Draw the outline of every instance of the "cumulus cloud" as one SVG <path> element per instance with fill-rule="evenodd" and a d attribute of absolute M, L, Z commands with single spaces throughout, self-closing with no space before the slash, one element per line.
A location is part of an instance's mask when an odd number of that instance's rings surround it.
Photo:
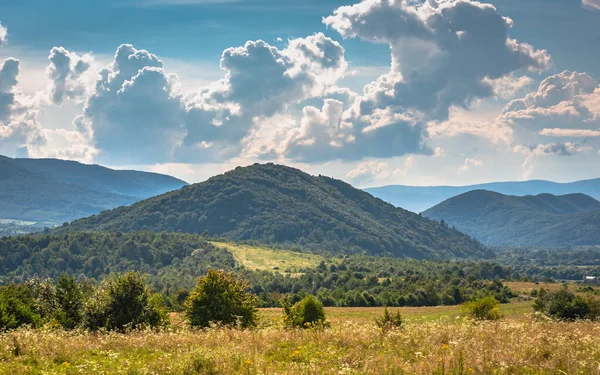
<path fill-rule="evenodd" d="M 434 118 L 445 119 L 451 106 L 468 106 L 473 99 L 492 96 L 494 89 L 488 80 L 496 80 L 521 69 L 546 69 L 550 59 L 547 53 L 510 38 L 509 33 L 513 21 L 501 15 L 492 5 L 472 1 L 444 0 L 432 0 L 422 4 L 410 1 L 366 0 L 358 4 L 338 8 L 333 15 L 324 19 L 325 24 L 332 27 L 345 37 L 356 37 L 372 42 L 389 44 L 392 56 L 392 71 L 370 86 L 368 98 L 361 107 L 377 107 L 394 105 L 429 112 Z"/>
<path fill-rule="evenodd" d="M 8 31 L 6 27 L 0 24 L 0 46 L 3 46 L 7 44 L 8 40 Z"/>
<path fill-rule="evenodd" d="M 90 68 L 94 59 L 88 54 L 81 56 L 69 51 L 62 47 L 53 47 L 48 58 L 49 64 L 46 70 L 46 74 L 50 82 L 49 93 L 49 98 L 52 103 L 59 105 L 66 99 L 79 100 L 86 94 L 85 86 L 81 78 L 84 73 Z"/>
<path fill-rule="evenodd" d="M 224 78 L 192 93 L 181 93 L 176 75 L 166 73 L 163 63 L 157 56 L 129 45 L 120 46 L 111 65 L 101 71 L 93 93 L 87 100 L 82 128 L 88 130 L 102 157 L 110 157 L 117 161 L 130 163 L 141 162 L 192 161 L 232 158 L 244 150 L 243 140 L 266 120 L 288 110 L 292 106 L 307 99 L 323 95 L 343 76 L 347 67 L 342 46 L 320 33 L 308 37 L 290 40 L 286 48 L 278 49 L 261 40 L 247 42 L 244 46 L 226 49 L 223 53 L 220 65 L 225 74 Z"/>
<path fill-rule="evenodd" d="M 514 147 L 514 152 L 522 153 L 523 155 L 530 156 L 544 156 L 548 155 L 571 156 L 577 153 L 586 152 L 591 150 L 591 148 L 578 143 L 566 142 L 564 143 L 540 144 L 535 146 L 519 145 Z"/>
<path fill-rule="evenodd" d="M 13 58 L 9 58 L 4 61 L 0 70 L 0 153 L 22 157 L 27 157 L 33 149 L 38 147 L 45 143 L 45 139 L 40 126 L 37 120 L 37 109 L 35 106 L 35 100 L 23 94 L 18 86 L 18 78 L 20 70 L 20 64 L 19 60 Z"/>
<path fill-rule="evenodd" d="M 328 159 L 361 159 L 367 157 L 390 157 L 413 153 L 435 154 L 427 145 L 429 123 L 446 121 L 453 107 L 468 107 L 474 100 L 495 95 L 503 96 L 521 89 L 531 82 L 529 78 L 515 75 L 517 71 L 546 69 L 549 64 L 549 54 L 508 37 L 513 22 L 500 15 L 493 6 L 470 1 L 442 1 L 434 0 L 423 3 L 404 1 L 365 0 L 358 4 L 338 8 L 332 16 L 324 18 L 324 23 L 348 38 L 357 38 L 376 43 L 385 43 L 390 46 L 392 62 L 390 71 L 365 87 L 363 95 L 356 97 L 349 110 L 330 112 L 326 122 L 320 115 L 320 126 L 304 126 L 302 135 L 293 134 L 286 149 L 286 156 L 306 161 Z M 316 113 L 312 107 L 309 112 Z"/>
<path fill-rule="evenodd" d="M 85 104 L 84 117 L 77 120 L 79 129 L 85 129 L 83 133 L 92 138 L 96 147 L 107 162 L 127 163 L 156 162 L 169 160 L 173 148 L 183 136 L 183 106 L 180 96 L 175 88 L 176 77 L 165 73 L 162 62 L 157 56 L 145 51 L 136 49 L 130 45 L 123 45 L 118 48 L 113 61 L 109 66 L 101 70 L 94 91 Z"/>
<path fill-rule="evenodd" d="M 537 135 L 549 136 L 578 137 L 593 136 L 600 127 L 600 85 L 586 73 L 564 71 L 562 73 L 550 76 L 543 80 L 536 91 L 530 93 L 522 98 L 516 99 L 507 104 L 499 120 L 509 126 L 516 132 L 519 138 L 533 141 Z"/>
<path fill-rule="evenodd" d="M 469 170 L 474 167 L 480 167 L 484 164 L 482 160 L 471 158 L 466 158 L 463 163 L 458 169 L 459 172 L 465 172 Z"/>

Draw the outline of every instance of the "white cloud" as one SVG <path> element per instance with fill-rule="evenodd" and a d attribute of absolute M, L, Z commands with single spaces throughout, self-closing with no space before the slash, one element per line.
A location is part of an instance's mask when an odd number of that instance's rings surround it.
<path fill-rule="evenodd" d="M 520 153 L 525 156 L 525 158 L 521 167 L 522 171 L 521 175 L 523 179 L 529 179 L 534 171 L 535 170 L 534 161 L 536 157 L 543 157 L 556 156 L 561 157 L 568 156 L 572 156 L 579 153 L 591 152 L 592 148 L 579 143 L 567 142 L 560 142 L 562 143 L 541 144 L 533 146 L 529 145 L 516 145 L 513 150 L 516 153 Z"/>
<path fill-rule="evenodd" d="M 434 157 L 442 157 L 446 155 L 446 151 L 440 147 L 436 147 L 434 151 Z"/>
<path fill-rule="evenodd" d="M 19 60 L 12 58 L 5 59 L 0 70 L 0 154 L 23 157 L 29 156 L 32 151 L 45 143 L 45 139 L 40 126 L 37 120 L 37 110 L 34 99 L 23 94 L 17 85 L 20 68 Z"/>
<path fill-rule="evenodd" d="M 382 180 L 387 178 L 391 175 L 388 164 L 384 162 L 372 161 L 365 161 L 358 164 L 356 168 L 347 173 L 346 178 L 350 181 L 354 183 L 360 183 L 367 182 L 375 180 Z"/>
<path fill-rule="evenodd" d="M 469 170 L 473 167 L 482 167 L 484 163 L 481 160 L 472 158 L 466 158 L 463 163 L 458 169 L 459 172 L 465 172 Z"/>
<path fill-rule="evenodd" d="M 528 78 L 516 75 L 517 71 L 547 69 L 550 59 L 548 54 L 508 37 L 512 21 L 500 15 L 493 6 L 473 1 L 433 0 L 424 3 L 404 1 L 386 1 L 366 0 L 357 4 L 336 9 L 332 16 L 324 18 L 324 23 L 348 38 L 357 38 L 376 43 L 385 43 L 390 46 L 392 62 L 390 70 L 365 87 L 363 95 L 357 98 L 351 108 L 335 116 L 351 136 L 344 143 L 330 142 L 328 158 L 343 159 L 361 159 L 367 157 L 386 158 L 408 154 L 434 154 L 426 141 L 432 128 L 429 124 L 446 121 L 454 107 L 468 108 L 474 100 L 519 91 L 532 81 Z M 323 158 L 323 145 L 319 143 L 317 153 L 305 142 L 292 148 L 302 149 L 301 159 L 308 161 L 313 154 Z M 511 130 L 504 126 L 500 126 L 495 139 L 507 139 Z M 439 133 L 445 130 L 460 132 L 456 125 L 432 129 Z M 487 125 L 481 126 L 475 124 L 472 128 L 482 127 L 481 134 L 488 133 Z"/>
<path fill-rule="evenodd" d="M 600 86 L 586 73 L 564 71 L 562 73 L 550 76 L 543 80 L 536 91 L 530 93 L 519 99 L 515 99 L 506 105 L 499 119 L 502 123 L 512 128 L 516 139 L 530 143 L 536 142 L 539 135 L 568 138 L 590 136 L 600 129 Z"/>
<path fill-rule="evenodd" d="M 600 137 L 600 130 L 582 129 L 571 129 L 551 128 L 545 128 L 540 131 L 539 135 L 558 137 L 585 137 L 583 138 L 592 137 Z"/>
<path fill-rule="evenodd" d="M 86 95 L 86 88 L 81 76 L 90 68 L 93 62 L 93 58 L 88 54 L 81 56 L 69 51 L 62 47 L 53 47 L 48 58 L 49 64 L 46 74 L 50 82 L 49 95 L 51 102 L 57 105 L 61 104 L 65 98 L 78 101 Z"/>
<path fill-rule="evenodd" d="M 584 7 L 586 7 L 596 9 L 600 9 L 600 0 L 582 0 L 582 3 Z"/>
<path fill-rule="evenodd" d="M 578 143 L 566 142 L 564 143 L 540 144 L 536 146 L 532 146 L 520 145 L 514 147 L 514 152 L 522 153 L 523 155 L 530 156 L 543 156 L 550 155 L 569 156 L 573 155 L 577 153 L 586 152 L 591 150 L 591 148 Z"/>
<path fill-rule="evenodd" d="M 0 46 L 3 46 L 7 44 L 8 40 L 8 31 L 6 27 L 0 24 Z"/>
<path fill-rule="evenodd" d="M 503 99 L 511 99 L 515 97 L 517 93 L 532 85 L 534 81 L 533 79 L 527 76 L 516 77 L 514 73 L 500 78 L 494 79 L 484 78 L 484 82 L 485 82 L 493 88 L 494 95 Z"/>
<path fill-rule="evenodd" d="M 123 163 L 224 160 L 238 155 L 247 147 L 242 142 L 251 133 L 259 133 L 260 121 L 288 111 L 290 107 L 307 99 L 320 96 L 329 91 L 344 74 L 347 67 L 343 48 L 336 42 L 320 33 L 308 37 L 289 40 L 285 49 L 278 49 L 261 40 L 247 42 L 244 46 L 225 49 L 221 59 L 221 68 L 226 77 L 196 91 L 185 94 L 181 91 L 178 76 L 167 74 L 163 63 L 158 57 L 146 51 L 136 49 L 129 45 L 120 46 L 112 63 L 102 71 L 93 93 L 86 102 L 84 119 L 99 153 L 98 157 L 112 164 Z"/>

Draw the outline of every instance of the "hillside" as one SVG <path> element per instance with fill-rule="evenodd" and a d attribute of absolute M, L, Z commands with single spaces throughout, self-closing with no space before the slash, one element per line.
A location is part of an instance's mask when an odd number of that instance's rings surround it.
<path fill-rule="evenodd" d="M 169 176 L 148 172 L 114 170 L 95 165 L 87 165 L 76 162 L 51 159 L 16 159 L 0 156 L 0 220 L 19 220 L 49 225 L 88 216 L 112 208 L 133 203 L 145 198 L 180 188 L 187 183 Z"/>
<path fill-rule="evenodd" d="M 545 194 L 524 197 L 510 196 L 483 190 L 476 190 L 451 198 L 425 211 L 423 215 L 439 221 L 443 220 L 450 226 L 454 226 L 459 230 L 471 235 L 486 244 L 493 245 L 557 247 L 569 246 L 600 245 L 600 202 L 583 194 L 572 194 L 560 196 Z"/>
<path fill-rule="evenodd" d="M 325 251 L 351 253 L 361 252 L 417 258 L 484 257 L 489 255 L 489 250 L 467 236 L 413 213 L 395 207 L 341 181 L 322 176 L 312 176 L 293 168 L 270 164 L 262 165 L 256 164 L 245 168 L 239 167 L 234 170 L 201 183 L 188 186 L 176 191 L 142 201 L 128 207 L 122 207 L 71 223 L 55 231 L 60 232 L 87 230 L 102 231 L 178 231 L 190 233 L 208 233 L 236 240 L 255 240 L 271 244 L 292 244 Z"/>
<path fill-rule="evenodd" d="M 415 212 L 421 212 L 457 195 L 476 190 L 485 190 L 500 193 L 505 195 L 522 196 L 545 194 L 560 195 L 580 193 L 585 194 L 600 201 L 600 178 L 569 183 L 558 183 L 549 181 L 539 180 L 512 182 L 500 182 L 463 186 L 414 186 L 394 185 L 364 189 L 369 193 L 394 205 Z"/>

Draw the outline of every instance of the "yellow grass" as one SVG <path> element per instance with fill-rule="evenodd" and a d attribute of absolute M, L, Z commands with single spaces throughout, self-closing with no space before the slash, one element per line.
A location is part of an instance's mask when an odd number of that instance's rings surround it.
<path fill-rule="evenodd" d="M 287 330 L 277 325 L 244 331 L 214 328 L 202 331 L 181 330 L 170 332 L 135 332 L 127 334 L 104 334 L 68 333 L 61 331 L 36 331 L 23 329 L 10 333 L 0 334 L 0 374 L 273 374 L 544 374 L 598 374 L 600 359 L 600 323 L 573 323 L 541 322 L 528 317 L 521 320 L 505 319 L 495 322 L 476 323 L 462 318 L 449 320 L 421 321 L 409 320 L 404 329 L 383 333 L 369 320 L 336 320 L 328 330 Z"/>
<path fill-rule="evenodd" d="M 213 245 L 231 252 L 238 263 L 251 270 L 265 270 L 282 273 L 286 272 L 294 273 L 298 270 L 315 267 L 325 258 L 316 254 L 294 252 L 286 250 L 276 249 L 221 242 L 212 242 Z"/>
<path fill-rule="evenodd" d="M 530 294 L 534 290 L 539 290 L 542 288 L 554 292 L 563 288 L 563 284 L 557 283 L 545 283 L 523 282 L 504 282 L 504 285 L 512 290 L 517 293 Z M 587 285 L 580 284 L 570 283 L 566 285 L 568 289 L 573 292 L 577 292 L 578 288 Z M 590 285 L 593 289 L 600 289 L 596 286 Z"/>

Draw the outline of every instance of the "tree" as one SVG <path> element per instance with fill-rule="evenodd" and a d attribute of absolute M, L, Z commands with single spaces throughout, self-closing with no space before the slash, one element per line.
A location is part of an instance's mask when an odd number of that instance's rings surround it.
<path fill-rule="evenodd" d="M 287 298 L 282 299 L 282 304 L 284 311 L 284 321 L 286 325 L 293 327 L 308 328 L 321 325 L 327 325 L 324 307 L 322 303 L 315 297 L 311 295 L 307 295 L 301 300 L 292 306 Z"/>
<path fill-rule="evenodd" d="M 585 319 L 597 320 L 600 316 L 600 301 L 588 297 L 578 296 L 571 292 L 566 288 L 554 292 L 550 292 L 542 288 L 539 292 L 533 306 L 534 310 L 556 319 L 572 321 L 572 320 Z"/>
<path fill-rule="evenodd" d="M 35 312 L 34 305 L 34 301 L 30 294 L 28 287 L 21 285 L 19 286 L 12 284 L 0 287 L 0 331 L 5 330 L 14 329 L 27 324 L 36 326 L 40 321 L 40 316 Z"/>
<path fill-rule="evenodd" d="M 168 318 L 160 296 L 151 292 L 145 281 L 144 275 L 134 272 L 130 272 L 123 274 L 117 275 L 107 279 L 98 287 L 84 305 L 84 326 L 91 330 L 104 329 L 123 331 L 127 328 L 133 329 L 145 326 L 158 327 L 167 324 Z"/>
<path fill-rule="evenodd" d="M 209 270 L 206 276 L 199 278 L 197 285 L 184 304 L 185 316 L 192 327 L 207 327 L 214 323 L 244 328 L 256 325 L 257 315 L 257 297 L 247 291 L 248 287 L 247 283 L 233 274 L 222 271 Z"/>
<path fill-rule="evenodd" d="M 73 329 L 80 325 L 82 321 L 83 299 L 83 294 L 81 289 L 74 277 L 63 274 L 59 278 L 56 285 L 56 296 L 59 308 L 57 319 L 64 329 Z"/>
<path fill-rule="evenodd" d="M 398 310 L 395 314 L 389 313 L 387 306 L 384 309 L 384 313 L 382 317 L 375 318 L 375 322 L 378 328 L 382 329 L 382 331 L 387 331 L 394 328 L 400 328 L 403 324 L 403 320 L 401 315 Z"/>
<path fill-rule="evenodd" d="M 484 298 L 473 301 L 467 302 L 461 305 L 461 310 L 466 314 L 472 318 L 479 320 L 495 320 L 500 319 L 499 307 L 500 303 L 497 299 L 491 296 L 489 296 Z"/>

